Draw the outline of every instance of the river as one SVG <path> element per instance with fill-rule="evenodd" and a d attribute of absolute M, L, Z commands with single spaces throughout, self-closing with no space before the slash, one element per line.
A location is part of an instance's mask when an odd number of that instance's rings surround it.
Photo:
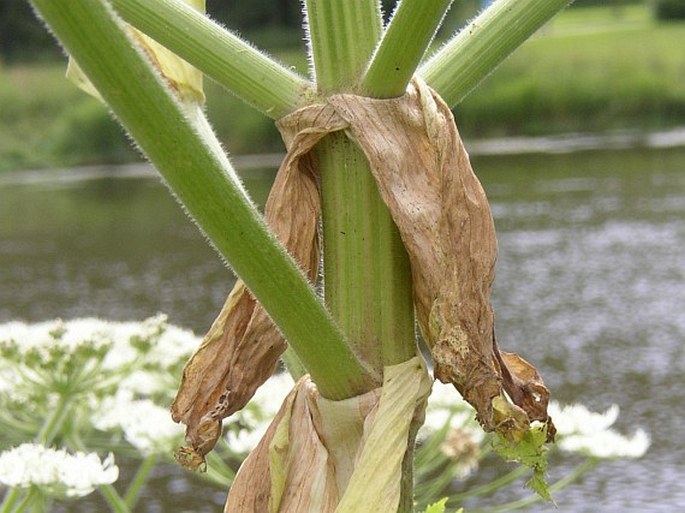
<path fill-rule="evenodd" d="M 678 511 L 685 506 L 685 405 L 683 401 L 685 351 L 685 148 L 643 148 L 473 157 L 474 166 L 490 198 L 496 222 L 500 248 L 494 297 L 499 344 L 535 362 L 556 399 L 564 403 L 581 402 L 598 412 L 615 403 L 622 409 L 616 427 L 628 435 L 640 426 L 650 432 L 653 444 L 644 458 L 604 463 L 555 497 L 560 511 L 579 513 L 653 513 Z M 172 322 L 202 333 L 211 323 L 231 285 L 232 276 L 157 178 L 145 171 L 87 176 L 26 174 L 23 179 L 0 180 L 0 321 L 98 316 L 118 320 L 141 319 L 164 311 Z M 182 503 L 207 493 L 205 505 L 193 511 L 220 511 L 221 494 L 184 479 L 176 470 L 159 470 L 146 496 L 145 511 L 183 511 Z M 257 202 L 264 202 L 274 170 L 246 168 L 240 172 Z M 550 478 L 560 478 L 578 462 L 572 458 L 552 462 Z M 496 470 L 486 466 L 480 476 L 492 476 Z M 549 511 L 553 508 L 537 506 L 527 511 Z"/>

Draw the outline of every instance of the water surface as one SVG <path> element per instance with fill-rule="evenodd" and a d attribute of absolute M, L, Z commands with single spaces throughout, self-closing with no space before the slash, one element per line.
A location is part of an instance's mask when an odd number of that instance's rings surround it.
<path fill-rule="evenodd" d="M 582 402 L 599 412 L 616 403 L 622 408 L 617 427 L 626 434 L 641 426 L 650 432 L 654 441 L 645 459 L 604 463 L 556 498 L 560 511 L 580 513 L 621 511 L 625 513 L 670 512 L 685 506 L 685 448 L 683 394 L 685 323 L 685 149 L 602 151 L 474 158 L 474 165 L 490 197 L 497 225 L 500 251 L 494 297 L 500 345 L 535 362 L 556 398 L 563 402 Z M 168 314 L 171 322 L 203 333 L 214 318 L 233 282 L 232 276 L 157 178 L 112 176 L 87 180 L 0 180 L 0 322 L 15 319 L 36 321 L 57 317 L 97 316 L 118 320 L 141 319 L 161 311 Z M 177 469 L 160 468 L 138 511 L 220 511 L 223 494 L 189 480 Z M 257 201 L 264 201 L 274 170 L 245 170 L 242 175 Z M 570 458 L 554 462 L 550 471 L 551 480 L 564 476 L 579 460 Z M 465 487 L 500 471 L 501 463 L 490 462 Z M 515 487 L 493 501 L 508 500 L 525 493 Z M 98 511 L 97 499 L 78 511 Z M 529 511 L 549 511 L 538 506 Z"/>

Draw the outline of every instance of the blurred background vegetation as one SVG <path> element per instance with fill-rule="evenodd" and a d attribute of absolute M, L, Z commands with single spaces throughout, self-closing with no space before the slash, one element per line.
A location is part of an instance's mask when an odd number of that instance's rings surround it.
<path fill-rule="evenodd" d="M 548 135 L 571 132 L 648 131 L 685 126 L 685 0 L 578 0 L 515 53 L 454 111 L 464 139 L 531 135 Z M 99 164 L 118 164 L 140 159 L 123 133 L 102 105 L 79 91 L 64 78 L 65 57 L 31 10 L 27 0 L 3 0 L 0 4 L 0 171 Z M 251 0 L 247 2 L 206 1 L 209 15 L 305 75 L 308 71 L 299 0 Z M 233 154 L 279 152 L 283 146 L 272 122 L 207 80 L 208 114 L 222 141 Z M 436 40 L 436 46 L 475 15 L 481 7 L 479 0 L 456 0 Z M 385 1 L 387 13 L 394 2 Z"/>

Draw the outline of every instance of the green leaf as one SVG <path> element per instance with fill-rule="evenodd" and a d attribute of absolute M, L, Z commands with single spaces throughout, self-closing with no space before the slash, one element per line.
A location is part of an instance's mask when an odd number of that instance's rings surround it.
<path fill-rule="evenodd" d="M 433 504 L 429 505 L 428 505 L 424 513 L 445 513 L 447 499 L 446 497 Z"/>
<path fill-rule="evenodd" d="M 437 502 L 427 506 L 423 513 L 446 513 L 446 504 L 449 498 L 445 497 Z M 453 513 L 463 513 L 463 508 L 458 509 Z"/>
<path fill-rule="evenodd" d="M 534 424 L 524 435 L 520 442 L 516 443 L 508 440 L 499 434 L 493 440 L 493 448 L 505 461 L 514 461 L 531 469 L 533 473 L 526 485 L 544 499 L 553 502 L 549 487 L 544 475 L 547 469 L 547 448 L 545 444 L 547 437 L 546 426 L 542 424 Z"/>

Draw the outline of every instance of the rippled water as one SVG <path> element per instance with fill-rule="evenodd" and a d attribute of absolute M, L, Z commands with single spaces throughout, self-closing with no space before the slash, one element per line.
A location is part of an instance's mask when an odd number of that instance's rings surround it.
<path fill-rule="evenodd" d="M 474 164 L 490 197 L 497 225 L 500 249 L 494 297 L 500 345 L 535 362 L 556 397 L 563 402 L 581 402 L 600 412 L 615 403 L 622 408 L 617 427 L 626 434 L 641 426 L 651 433 L 654 443 L 643 460 L 607 462 L 555 497 L 561 511 L 580 513 L 621 511 L 625 513 L 671 512 L 685 506 L 685 410 L 682 397 L 685 366 L 685 148 L 474 158 Z M 0 322 L 16 318 L 33 321 L 56 317 L 99 316 L 114 319 L 141 319 L 162 310 L 172 322 L 201 332 L 209 326 L 231 285 L 232 277 L 156 178 L 110 177 L 81 181 L 20 180 L 0 182 Z M 175 469 L 159 469 L 142 511 L 181 511 L 189 501 L 202 499 L 187 511 L 220 511 L 223 494 L 188 481 Z M 245 170 L 246 183 L 258 201 L 264 199 L 273 172 Z M 579 461 L 563 458 L 551 465 L 550 478 L 560 478 Z M 497 474 L 495 463 L 482 469 L 481 478 Z M 526 493 L 516 489 L 494 499 L 501 501 Z M 530 511 L 547 511 L 551 508 L 538 506 Z"/>

